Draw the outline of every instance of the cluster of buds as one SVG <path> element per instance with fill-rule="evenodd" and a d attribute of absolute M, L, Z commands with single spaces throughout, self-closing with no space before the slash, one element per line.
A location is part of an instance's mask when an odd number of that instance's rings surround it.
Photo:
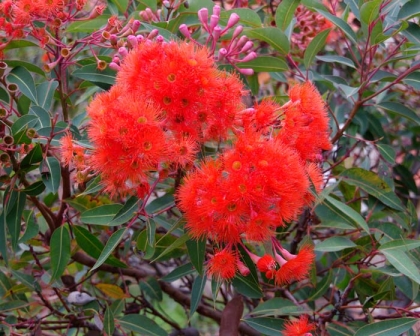
<path fill-rule="evenodd" d="M 171 18 L 171 13 L 177 10 L 182 5 L 186 8 L 188 8 L 188 2 L 186 2 L 175 0 L 163 0 L 162 3 L 162 9 L 158 9 L 154 12 L 151 8 L 147 8 L 144 10 L 140 11 L 139 16 L 145 21 L 150 23 L 153 22 L 158 22 L 167 21 Z"/>
<path fill-rule="evenodd" d="M 240 25 L 235 28 L 229 44 L 226 48 L 221 48 L 218 53 L 217 62 L 225 61 L 230 64 L 239 72 L 245 75 L 253 75 L 253 69 L 240 69 L 236 64 L 238 63 L 251 61 L 257 57 L 256 53 L 252 51 L 253 43 L 245 36 L 241 36 L 244 28 Z M 212 55 L 215 54 L 216 46 L 219 39 L 226 34 L 240 21 L 239 15 L 235 13 L 230 14 L 226 27 L 223 28 L 219 26 L 220 19 L 221 7 L 217 5 L 213 7 L 213 12 L 209 19 L 208 8 L 203 8 L 198 11 L 198 17 L 204 30 L 208 35 L 206 42 Z M 186 24 L 182 24 L 179 28 L 180 32 L 187 38 L 196 43 L 199 44 L 192 36 L 191 32 Z M 240 55 L 245 55 L 241 60 Z"/>

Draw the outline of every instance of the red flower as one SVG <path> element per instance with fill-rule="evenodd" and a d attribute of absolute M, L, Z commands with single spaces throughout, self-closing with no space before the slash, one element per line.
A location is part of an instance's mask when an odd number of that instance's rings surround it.
<path fill-rule="evenodd" d="M 209 276 L 213 276 L 218 280 L 231 280 L 235 275 L 238 268 L 237 264 L 238 258 L 236 254 L 231 250 L 226 248 L 216 253 L 209 261 L 208 264 L 208 268 L 207 272 Z"/>
<path fill-rule="evenodd" d="M 293 87 L 289 91 L 290 102 L 285 106 L 283 125 L 279 138 L 286 144 L 296 149 L 303 160 L 307 160 L 314 161 L 319 159 L 321 150 L 330 150 L 332 147 L 329 138 L 329 121 L 326 108 L 323 100 L 316 88 L 311 82 L 307 82 Z"/>
<path fill-rule="evenodd" d="M 321 190 L 323 183 L 323 179 L 322 172 L 318 165 L 312 162 L 310 162 L 310 163 L 306 165 L 306 172 L 310 180 L 311 185 L 318 194 Z M 305 198 L 308 205 L 309 205 L 313 202 L 314 198 L 314 197 L 310 191 L 308 189 L 308 191 Z"/>
<path fill-rule="evenodd" d="M 313 247 L 308 245 L 304 245 L 301 249 L 297 255 L 293 255 L 283 249 L 280 251 L 283 255 L 287 260 L 287 261 L 282 258 L 278 255 L 275 257 L 281 266 L 277 271 L 275 275 L 275 281 L 276 285 L 280 286 L 284 284 L 288 284 L 294 281 L 300 281 L 308 277 L 308 274 L 315 258 Z"/>
<path fill-rule="evenodd" d="M 297 320 L 291 321 L 287 321 L 285 325 L 285 329 L 282 331 L 282 335 L 285 336 L 309 336 L 313 335 L 309 332 L 312 331 L 316 328 L 315 324 L 311 323 L 309 323 L 309 319 L 307 315 L 303 315 Z"/>

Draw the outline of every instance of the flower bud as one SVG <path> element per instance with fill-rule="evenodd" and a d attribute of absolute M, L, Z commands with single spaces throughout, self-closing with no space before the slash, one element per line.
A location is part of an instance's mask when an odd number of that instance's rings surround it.
<path fill-rule="evenodd" d="M 159 33 L 158 29 L 153 29 L 149 34 L 147 37 L 147 39 L 151 39 L 150 40 L 156 37 Z"/>
<path fill-rule="evenodd" d="M 212 35 L 214 40 L 217 41 L 219 38 L 221 34 L 222 30 L 219 26 L 216 26 L 213 31 Z"/>
<path fill-rule="evenodd" d="M 197 14 L 199 19 L 206 31 L 208 31 L 208 24 L 207 26 L 208 18 L 208 12 L 207 8 L 203 8 L 199 10 Z"/>
<path fill-rule="evenodd" d="M 134 33 L 137 32 L 137 31 L 141 25 L 141 22 L 138 20 L 134 20 L 132 24 L 132 30 Z"/>
<path fill-rule="evenodd" d="M 238 14 L 234 13 L 232 13 L 229 18 L 226 28 L 227 29 L 231 28 L 232 27 L 238 23 L 240 19 L 240 16 Z"/>
<path fill-rule="evenodd" d="M 241 74 L 249 76 L 254 74 L 254 70 L 249 68 L 245 68 L 247 69 L 240 69 L 238 70 Z"/>
<path fill-rule="evenodd" d="M 251 41 L 247 41 L 240 51 L 239 53 L 244 53 L 248 51 L 253 48 L 253 42 Z"/>
<path fill-rule="evenodd" d="M 213 32 L 214 28 L 215 28 L 219 21 L 220 17 L 215 15 L 211 15 L 210 20 L 210 29 L 209 27 L 210 32 Z"/>
<path fill-rule="evenodd" d="M 118 49 L 118 53 L 123 57 L 126 57 L 128 55 L 128 51 L 126 47 L 121 47 Z"/>
<path fill-rule="evenodd" d="M 213 15 L 215 15 L 219 17 L 220 17 L 221 9 L 222 8 L 218 5 L 215 5 L 213 8 Z"/>
<path fill-rule="evenodd" d="M 250 52 L 252 53 L 247 54 L 244 58 L 239 61 L 242 62 L 247 62 L 252 60 L 256 58 L 257 58 L 257 54 L 254 52 Z"/>
<path fill-rule="evenodd" d="M 186 24 L 183 24 L 179 26 L 179 30 L 181 33 L 183 35 L 188 38 L 191 38 L 191 34 Z"/>
<path fill-rule="evenodd" d="M 111 34 L 110 37 L 110 41 L 111 45 L 115 47 L 116 45 L 117 47 L 118 40 L 117 36 L 115 34 Z"/>
<path fill-rule="evenodd" d="M 156 38 L 156 41 L 159 43 L 163 43 L 165 40 L 163 36 L 162 35 L 158 35 Z"/>
<path fill-rule="evenodd" d="M 119 71 L 121 68 L 117 63 L 113 62 L 112 61 L 109 65 L 109 68 L 116 71 Z"/>
<path fill-rule="evenodd" d="M 242 32 L 243 30 L 243 26 L 240 25 L 236 27 L 232 36 L 232 40 L 236 39 Z"/>
<path fill-rule="evenodd" d="M 130 34 L 127 38 L 127 42 L 129 46 L 129 47 L 133 48 L 137 47 L 138 43 L 138 41 L 136 37 L 137 36 L 131 35 Z"/>

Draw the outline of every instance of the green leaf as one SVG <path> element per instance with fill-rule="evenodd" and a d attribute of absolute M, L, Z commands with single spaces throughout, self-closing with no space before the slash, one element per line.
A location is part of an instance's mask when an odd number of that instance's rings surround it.
<path fill-rule="evenodd" d="M 308 301 L 313 301 L 319 298 L 324 295 L 330 286 L 332 282 L 332 277 L 333 273 L 331 269 L 328 273 L 328 276 L 323 276 L 322 281 L 318 282 L 316 288 L 312 291 L 310 292 L 309 296 Z"/>
<path fill-rule="evenodd" d="M 15 49 L 29 47 L 37 47 L 39 46 L 35 43 L 27 40 L 13 40 L 9 42 L 5 48 L 5 50 Z"/>
<path fill-rule="evenodd" d="M 8 263 L 8 258 L 7 237 L 7 225 L 5 219 L 5 212 L 3 211 L 0 216 L 0 252 L 3 259 L 7 267 Z M 2 274 L 0 271 L 0 294 L 3 284 L 1 281 L 2 280 L 1 276 Z"/>
<path fill-rule="evenodd" d="M 264 335 L 271 336 L 278 336 L 280 335 L 280 331 L 284 328 L 284 320 L 275 318 L 259 317 L 261 318 L 247 318 L 243 320 L 250 326 L 259 332 L 260 332 Z"/>
<path fill-rule="evenodd" d="M 3 303 L 0 304 L 0 312 L 15 311 L 26 307 L 31 303 L 20 300 L 14 300 L 16 301 L 12 301 Z"/>
<path fill-rule="evenodd" d="M 104 331 L 106 334 L 110 336 L 113 335 L 114 329 L 115 329 L 114 318 L 113 310 L 109 308 L 107 304 L 106 306 L 106 310 L 105 310 L 103 323 Z"/>
<path fill-rule="evenodd" d="M 272 27 L 265 28 L 258 28 L 247 31 L 247 36 L 268 43 L 272 47 L 283 55 L 287 55 L 289 51 L 289 42 L 286 36 L 280 29 Z"/>
<path fill-rule="evenodd" d="M 172 282 L 177 280 L 187 275 L 192 274 L 196 271 L 192 263 L 188 263 L 186 264 L 178 267 L 162 278 L 160 279 L 163 281 L 168 282 Z"/>
<path fill-rule="evenodd" d="M 420 284 L 420 274 L 419 270 L 414 263 L 410 258 L 405 252 L 398 250 L 393 249 L 389 250 L 380 250 L 385 256 L 388 261 L 399 271 L 414 281 Z"/>
<path fill-rule="evenodd" d="M 183 235 L 175 240 L 175 241 L 166 248 L 156 257 L 151 261 L 154 262 L 160 259 L 166 255 L 174 250 L 179 248 L 181 246 L 186 243 L 186 242 L 189 238 L 189 234 L 185 234 Z M 164 235 L 157 243 L 156 245 L 164 238 L 166 237 Z"/>
<path fill-rule="evenodd" d="M 138 333 L 143 336 L 167 336 L 167 332 L 156 324 L 155 322 L 145 316 L 136 314 L 129 314 L 117 320 L 117 321 L 122 327 L 130 331 Z"/>
<path fill-rule="evenodd" d="M 276 26 L 284 32 L 287 29 L 291 22 L 294 16 L 294 14 L 300 2 L 300 0 L 283 0 L 278 6 L 276 10 L 275 18 Z"/>
<path fill-rule="evenodd" d="M 24 210 L 23 215 L 26 226 L 24 234 L 19 239 L 18 243 L 25 243 L 30 239 L 34 238 L 38 233 L 39 231 L 39 227 L 37 223 L 35 222 L 34 217 L 34 210 L 28 211 L 30 210 Z"/>
<path fill-rule="evenodd" d="M 326 11 L 320 9 L 316 9 L 320 14 L 333 23 L 342 30 L 349 39 L 355 44 L 357 44 L 357 38 L 356 34 L 348 24 L 343 20 L 334 15 L 333 15 Z"/>
<path fill-rule="evenodd" d="M 413 0 L 406 2 L 401 8 L 398 13 L 398 20 L 406 20 L 411 18 L 420 14 L 420 2 Z"/>
<path fill-rule="evenodd" d="M 34 127 L 37 131 L 38 130 L 45 127 L 50 127 L 51 125 L 51 115 L 43 108 L 39 106 L 31 106 L 30 108 L 29 115 L 34 115 L 38 117 L 39 121 Z"/>
<path fill-rule="evenodd" d="M 327 221 L 323 224 L 328 226 L 328 223 L 333 223 L 337 222 L 340 223 L 349 224 L 353 226 L 360 227 L 369 234 L 370 233 L 369 228 L 366 222 L 362 216 L 356 211 L 347 205 L 337 200 L 330 196 L 326 196 L 320 205 L 316 207 L 315 211 L 322 221 Z"/>
<path fill-rule="evenodd" d="M 11 128 L 12 136 L 13 134 L 14 142 L 17 144 L 29 144 L 31 143 L 31 139 L 27 137 L 26 133 L 29 128 L 35 128 L 39 121 L 38 117 L 33 115 L 24 115 L 15 121 Z"/>
<path fill-rule="evenodd" d="M 357 330 L 355 336 L 392 336 L 399 335 L 405 332 L 411 328 L 414 324 L 418 322 L 418 319 L 412 318 L 400 318 L 396 319 L 389 319 L 382 321 L 368 324 Z"/>
<path fill-rule="evenodd" d="M 159 212 L 163 210 L 167 209 L 173 206 L 175 206 L 174 196 L 170 194 L 165 194 L 165 195 L 154 200 L 149 204 L 147 205 L 145 209 L 146 209 L 147 213 L 152 213 Z"/>
<path fill-rule="evenodd" d="M 304 63 L 307 70 L 310 66 L 313 60 L 318 52 L 321 51 L 325 44 L 329 33 L 330 33 L 330 29 L 329 29 L 322 31 L 314 37 L 312 41 L 309 44 L 305 51 L 304 56 Z"/>
<path fill-rule="evenodd" d="M 58 81 L 52 80 L 51 81 L 47 81 L 42 83 L 38 85 L 36 89 L 37 93 L 37 99 L 38 105 L 47 111 L 50 110 L 50 109 L 55 91 L 57 89 L 58 85 Z"/>
<path fill-rule="evenodd" d="M 81 21 L 77 21 L 72 23 L 67 27 L 66 32 L 71 33 L 79 33 L 77 32 L 91 33 L 98 30 L 107 24 L 109 19 L 111 15 L 102 15 L 94 19 L 87 20 Z"/>
<path fill-rule="evenodd" d="M 356 247 L 356 244 L 346 237 L 337 236 L 335 237 L 327 238 L 327 239 L 315 245 L 315 250 L 321 252 L 334 252 L 343 250 L 343 249 Z"/>
<path fill-rule="evenodd" d="M 115 79 L 116 75 L 115 71 L 114 71 L 109 68 L 105 68 L 107 69 L 101 71 L 97 69 L 97 64 L 90 64 L 76 70 L 71 74 L 74 76 L 91 82 L 102 88 L 108 88 L 110 86 L 115 84 Z M 105 86 L 101 84 L 106 84 Z"/>
<path fill-rule="evenodd" d="M 173 34 L 168 30 L 161 27 L 145 23 L 146 22 L 142 22 L 142 27 L 146 28 L 146 30 L 150 32 L 155 29 L 156 29 L 159 31 L 159 35 L 163 36 L 166 42 L 167 41 L 175 41 L 180 39 L 176 36 L 178 35 Z"/>
<path fill-rule="evenodd" d="M 408 28 L 402 31 L 401 34 L 406 37 L 409 41 L 417 45 L 420 45 L 420 29 L 419 25 L 413 22 L 409 22 L 409 24 Z"/>
<path fill-rule="evenodd" d="M 131 219 L 134 217 L 138 208 L 138 205 L 140 201 L 137 197 L 131 196 L 126 202 L 107 226 L 114 226 L 126 223 Z"/>
<path fill-rule="evenodd" d="M 331 63 L 339 63 L 349 67 L 356 68 L 353 61 L 350 59 L 342 56 L 330 55 L 326 55 L 322 56 L 316 56 L 317 59 L 324 62 Z"/>
<path fill-rule="evenodd" d="M 259 283 L 251 276 L 249 276 L 245 277 L 241 275 L 236 275 L 232 282 L 232 283 L 235 289 L 240 293 L 250 298 L 261 298 L 263 295 L 259 286 Z"/>
<path fill-rule="evenodd" d="M 360 168 L 352 168 L 347 170 L 346 170 L 340 174 L 348 184 L 353 185 L 359 187 L 366 192 L 380 200 L 381 202 L 390 207 L 397 210 L 404 211 L 404 207 L 401 205 L 401 201 L 399 199 L 388 185 L 374 173 Z"/>
<path fill-rule="evenodd" d="M 155 238 L 156 230 L 156 222 L 152 219 L 147 219 L 147 223 L 146 227 L 148 244 L 152 247 L 154 247 Z"/>
<path fill-rule="evenodd" d="M 373 0 L 365 3 L 361 6 L 360 11 L 361 21 L 368 25 L 378 18 L 379 14 L 380 4 L 381 6 L 381 0 Z"/>
<path fill-rule="evenodd" d="M 37 101 L 37 93 L 34 81 L 29 71 L 22 67 L 19 66 L 11 70 L 7 78 L 8 82 L 18 85 L 20 91 L 33 102 L 36 103 Z"/>
<path fill-rule="evenodd" d="M 102 252 L 104 248 L 104 246 L 100 240 L 85 228 L 77 225 L 73 225 L 72 228 L 75 235 L 76 241 L 79 247 L 90 256 L 95 259 L 98 259 Z M 104 263 L 113 266 L 123 268 L 127 268 L 127 265 L 119 260 L 115 257 L 111 255 L 106 259 Z"/>
<path fill-rule="evenodd" d="M 128 0 L 111 0 L 111 2 L 115 4 L 117 7 L 120 13 L 124 14 L 127 11 L 129 2 Z M 110 335 L 113 333 L 109 334 Z"/>
<path fill-rule="evenodd" d="M 102 265 L 108 258 L 111 254 L 117 247 L 122 239 L 127 230 L 128 229 L 124 228 L 113 233 L 107 242 L 98 259 L 95 264 L 90 271 L 91 272 Z"/>
<path fill-rule="evenodd" d="M 61 179 L 61 169 L 60 162 L 54 157 L 48 157 L 43 160 L 40 167 L 42 176 L 42 180 L 48 190 L 53 193 L 57 192 L 60 185 Z"/>
<path fill-rule="evenodd" d="M 231 14 L 234 13 L 238 14 L 240 17 L 239 24 L 246 26 L 258 28 L 262 26 L 261 20 L 259 16 L 256 12 L 257 11 L 247 8 L 237 8 L 221 12 L 220 16 L 220 20 L 226 22 L 226 24 Z"/>
<path fill-rule="evenodd" d="M 5 63 L 11 68 L 18 67 L 18 66 L 26 68 L 27 70 L 31 72 L 36 73 L 44 77 L 45 77 L 45 74 L 43 70 L 37 66 L 32 63 L 27 62 L 19 60 L 4 60 Z"/>
<path fill-rule="evenodd" d="M 394 148 L 392 146 L 384 144 L 377 144 L 376 146 L 380 153 L 383 158 L 384 159 L 389 163 L 392 165 L 396 164 L 395 163 L 395 159 L 396 155 Z"/>
<path fill-rule="evenodd" d="M 22 216 L 26 201 L 26 196 L 23 192 L 13 191 L 12 190 L 12 194 L 15 198 L 16 196 L 15 201 L 11 209 L 8 210 L 5 220 L 6 222 L 8 231 L 10 235 L 12 247 L 15 251 L 17 248 L 21 227 Z"/>
<path fill-rule="evenodd" d="M 33 291 L 35 290 L 35 286 L 34 285 L 36 282 L 35 278 L 32 276 L 28 274 L 25 274 L 15 270 L 11 270 L 13 277 L 17 279 L 20 282 Z"/>
<path fill-rule="evenodd" d="M 91 194 L 99 191 L 105 187 L 101 184 L 101 180 L 100 176 L 97 176 L 87 184 L 87 186 L 86 190 L 82 193 L 78 195 L 78 196 Z"/>
<path fill-rule="evenodd" d="M 403 83 L 410 86 L 416 90 L 420 90 L 420 72 L 413 72 L 408 75 L 403 79 Z"/>
<path fill-rule="evenodd" d="M 398 250 L 406 252 L 413 249 L 420 247 L 420 241 L 418 240 L 404 239 L 397 239 L 390 241 L 381 245 L 378 250 L 383 251 Z"/>
<path fill-rule="evenodd" d="M 41 162 L 43 158 L 43 153 L 40 144 L 35 144 L 31 151 L 24 157 L 20 164 L 20 168 L 23 169 L 37 163 Z"/>
<path fill-rule="evenodd" d="M 140 289 L 145 292 L 145 294 L 149 296 L 149 298 L 153 300 L 162 301 L 163 298 L 162 291 L 158 282 L 155 278 L 151 277 L 150 277 L 145 281 L 141 281 L 139 285 L 140 285 Z"/>
<path fill-rule="evenodd" d="M 189 313 L 190 319 L 192 315 L 193 315 L 197 308 L 201 300 L 202 295 L 206 284 L 207 278 L 205 275 L 203 277 L 199 275 L 195 278 L 192 288 L 191 295 L 191 296 L 190 312 Z"/>
<path fill-rule="evenodd" d="M 52 270 L 51 278 L 51 282 L 59 278 L 63 273 L 66 268 L 69 261 L 70 260 L 71 246 L 70 247 L 71 241 L 69 231 L 67 226 L 63 225 L 55 230 L 51 236 L 50 247 L 51 270 Z"/>
<path fill-rule="evenodd" d="M 401 116 L 409 120 L 414 122 L 418 125 L 420 125 L 420 117 L 414 111 L 402 104 L 395 102 L 382 102 L 382 103 L 375 105 L 390 112 L 391 112 Z"/>
<path fill-rule="evenodd" d="M 203 273 L 203 267 L 205 256 L 206 243 L 206 239 L 202 239 L 198 240 L 194 239 L 190 239 L 186 241 L 186 242 L 187 249 L 191 262 L 194 266 L 199 274 L 202 275 Z"/>
<path fill-rule="evenodd" d="M 298 306 L 289 300 L 281 298 L 274 298 L 269 300 L 258 305 L 251 313 L 252 315 L 256 315 L 259 317 L 263 317 L 285 315 L 299 315 L 311 312 L 303 308 Z"/>
<path fill-rule="evenodd" d="M 111 222 L 123 207 L 121 204 L 106 204 L 84 211 L 79 219 L 86 224 L 107 225 Z"/>
<path fill-rule="evenodd" d="M 255 59 L 250 61 L 236 64 L 238 68 L 252 68 L 256 72 L 282 72 L 288 70 L 287 63 L 283 59 L 275 57 L 267 56 L 260 56 Z"/>

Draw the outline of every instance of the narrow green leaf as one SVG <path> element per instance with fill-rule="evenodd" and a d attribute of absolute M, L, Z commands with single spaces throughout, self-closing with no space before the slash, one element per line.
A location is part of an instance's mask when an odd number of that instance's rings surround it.
<path fill-rule="evenodd" d="M 159 31 L 159 35 L 163 36 L 166 42 L 167 41 L 175 41 L 180 39 L 174 34 L 168 30 L 164 28 L 157 26 L 145 23 L 146 22 L 142 22 L 142 27 L 144 27 L 147 31 L 151 32 L 152 30 L 156 29 Z"/>
<path fill-rule="evenodd" d="M 31 290 L 33 291 L 35 289 L 34 285 L 36 281 L 34 277 L 28 274 L 25 274 L 15 270 L 11 270 L 13 277 L 23 284 Z"/>
<path fill-rule="evenodd" d="M 42 176 L 42 180 L 48 190 L 53 193 L 57 192 L 60 185 L 61 179 L 61 169 L 60 162 L 54 157 L 48 157 L 43 160 L 40 167 Z"/>
<path fill-rule="evenodd" d="M 257 318 L 247 318 L 243 320 L 250 326 L 256 330 L 264 335 L 269 336 L 279 336 L 280 332 L 284 327 L 284 323 L 285 321 L 281 319 L 264 317 L 261 317 Z"/>
<path fill-rule="evenodd" d="M 419 270 L 414 263 L 406 253 L 400 250 L 390 249 L 392 250 L 383 250 L 381 251 L 385 256 L 388 261 L 399 271 L 420 285 L 420 274 Z"/>
<path fill-rule="evenodd" d="M 410 86 L 416 90 L 420 90 L 420 72 L 413 72 L 408 75 L 403 79 L 403 83 Z"/>
<path fill-rule="evenodd" d="M 118 246 L 127 230 L 128 229 L 124 228 L 119 230 L 112 234 L 112 235 L 107 242 L 97 261 L 90 271 L 91 272 L 103 264 L 117 247 Z"/>
<path fill-rule="evenodd" d="M 374 173 L 360 168 L 352 168 L 347 170 L 346 170 L 340 174 L 348 184 L 360 187 L 364 191 L 380 200 L 381 202 L 390 207 L 397 210 L 404 211 L 404 207 L 402 205 L 399 199 L 388 185 Z"/>
<path fill-rule="evenodd" d="M 344 249 L 349 248 L 356 247 L 356 244 L 349 239 L 345 237 L 337 236 L 338 237 L 334 237 L 328 238 L 320 243 L 316 244 L 315 249 L 316 251 L 323 252 L 333 252 L 340 251 Z"/>
<path fill-rule="evenodd" d="M 221 12 L 220 16 L 220 20 L 226 22 L 227 24 L 227 21 L 232 13 L 235 13 L 239 15 L 240 19 L 239 24 L 246 26 L 257 28 L 261 27 L 262 25 L 261 19 L 260 16 L 255 12 L 257 11 L 247 8 L 236 8 L 230 10 Z"/>
<path fill-rule="evenodd" d="M 51 236 L 50 247 L 51 270 L 52 270 L 51 278 L 51 282 L 59 278 L 63 273 L 66 268 L 71 256 L 71 245 L 70 247 L 71 241 L 69 231 L 67 226 L 63 225 L 55 230 Z"/>
<path fill-rule="evenodd" d="M 152 219 L 147 219 L 147 224 L 146 228 L 147 232 L 147 239 L 149 246 L 154 247 L 156 230 L 156 224 L 154 220 Z"/>
<path fill-rule="evenodd" d="M 398 250 L 406 252 L 413 249 L 420 247 L 420 240 L 402 239 L 397 239 L 390 241 L 381 245 L 378 250 L 382 251 L 391 250 Z"/>
<path fill-rule="evenodd" d="M 175 206 L 174 196 L 170 194 L 165 194 L 165 195 L 154 200 L 149 204 L 146 206 L 146 210 L 148 213 L 152 213 L 159 212 L 165 209 L 167 209 L 173 206 Z"/>
<path fill-rule="evenodd" d="M 414 111 L 402 104 L 395 102 L 382 102 L 382 103 L 375 105 L 377 106 L 384 109 L 388 111 L 399 115 L 405 118 L 414 122 L 418 125 L 420 125 L 420 117 Z"/>
<path fill-rule="evenodd" d="M 368 324 L 357 330 L 355 336 L 394 336 L 402 334 L 408 330 L 418 322 L 418 319 L 412 318 L 400 318 L 396 319 L 390 319 L 373 323 Z"/>
<path fill-rule="evenodd" d="M 420 45 L 420 29 L 419 25 L 413 22 L 409 22 L 408 28 L 402 31 L 401 34 L 406 37 L 409 41 L 417 45 Z"/>
<path fill-rule="evenodd" d="M 28 240 L 33 238 L 38 235 L 39 231 L 39 227 L 37 223 L 35 222 L 34 217 L 34 211 L 33 209 L 31 210 L 24 210 L 23 215 L 26 228 L 24 233 L 20 238 L 18 242 L 18 244 L 22 243 L 26 243 Z"/>
<path fill-rule="evenodd" d="M 258 282 L 251 276 L 249 276 L 245 277 L 241 275 L 236 275 L 232 282 L 232 283 L 235 289 L 240 293 L 250 298 L 261 298 L 263 295 Z"/>
<path fill-rule="evenodd" d="M 3 210 L 0 216 L 0 253 L 2 257 L 5 262 L 6 266 L 8 265 L 7 236 L 7 226 L 5 218 L 5 214 Z M 1 286 L 2 288 L 1 277 L 2 273 L 0 271 L 0 294 L 1 292 Z"/>
<path fill-rule="evenodd" d="M 307 70 L 310 66 L 313 60 L 318 52 L 321 51 L 325 44 L 329 33 L 330 33 L 330 29 L 327 29 L 317 34 L 309 44 L 305 51 L 304 56 L 304 63 Z"/>
<path fill-rule="evenodd" d="M 281 298 L 274 298 L 261 303 L 250 313 L 259 317 L 263 317 L 285 315 L 299 315 L 311 312 L 303 308 L 298 306 L 289 300 Z"/>
<path fill-rule="evenodd" d="M 187 250 L 191 261 L 191 262 L 194 266 L 199 274 L 202 275 L 203 271 L 203 266 L 205 257 L 206 239 L 202 239 L 198 240 L 194 239 L 190 239 L 186 241 Z"/>
<path fill-rule="evenodd" d="M 110 17 L 110 15 L 106 14 L 108 15 L 102 15 L 94 19 L 87 20 L 81 21 L 76 21 L 70 24 L 65 30 L 69 33 L 75 33 L 80 32 L 87 33 L 91 33 L 98 30 L 107 24 Z"/>
<path fill-rule="evenodd" d="M 12 247 L 15 251 L 17 248 L 21 227 L 22 216 L 26 201 L 26 194 L 22 192 L 14 191 L 12 193 L 16 200 L 12 207 L 8 212 L 5 219 L 7 226 L 8 231 L 10 235 Z"/>
<path fill-rule="evenodd" d="M 352 29 L 345 21 L 338 17 L 324 10 L 318 9 L 317 7 L 316 11 L 318 12 L 328 20 L 335 24 L 336 26 L 340 28 L 351 41 L 355 44 L 357 44 L 357 38 L 356 34 Z"/>
<path fill-rule="evenodd" d="M 101 184 L 101 180 L 100 176 L 97 176 L 97 177 L 88 183 L 86 190 L 83 193 L 79 194 L 79 196 L 84 195 L 86 195 L 98 192 L 99 191 L 105 187 Z"/>
<path fill-rule="evenodd" d="M 187 234 L 185 234 L 178 238 L 170 245 L 156 257 L 151 261 L 154 262 L 160 259 L 166 255 L 167 254 L 185 244 L 188 239 L 189 239 L 189 235 Z M 163 238 L 162 236 L 161 240 Z"/>
<path fill-rule="evenodd" d="M 43 153 L 40 144 L 35 144 L 31 151 L 24 157 L 20 164 L 20 168 L 23 169 L 28 167 L 34 164 L 41 162 L 43 158 Z"/>
<path fill-rule="evenodd" d="M 35 103 L 37 102 L 37 93 L 34 81 L 30 73 L 23 67 L 19 66 L 11 70 L 7 78 L 8 82 L 18 85 L 20 91 L 28 98 Z"/>
<path fill-rule="evenodd" d="M 97 64 L 91 64 L 82 67 L 82 68 L 76 70 L 71 74 L 74 76 L 91 82 L 101 87 L 105 88 L 111 85 L 115 85 L 115 79 L 116 75 L 115 71 L 114 71 L 109 68 L 105 68 L 107 69 L 101 71 L 97 69 Z M 107 84 L 107 86 L 102 86 L 99 84 Z"/>
<path fill-rule="evenodd" d="M 113 4 L 114 3 L 117 6 L 118 10 L 121 14 L 125 14 L 128 8 L 129 1 L 127 0 L 111 0 Z"/>
<path fill-rule="evenodd" d="M 205 275 L 203 277 L 199 275 L 195 278 L 192 288 L 191 295 L 191 300 L 189 316 L 191 317 L 193 315 L 197 308 L 199 304 L 200 303 L 204 288 L 206 284 L 207 278 Z"/>
<path fill-rule="evenodd" d="M 138 205 L 140 201 L 137 197 L 131 196 L 126 202 L 123 206 L 118 212 L 108 225 L 109 226 L 114 226 L 126 223 L 127 222 L 134 217 L 135 214 L 138 208 Z"/>
<path fill-rule="evenodd" d="M 330 55 L 325 55 L 323 56 L 316 56 L 317 59 L 324 62 L 331 63 L 339 63 L 345 65 L 349 67 L 356 68 L 354 62 L 350 59 L 342 56 Z"/>
<path fill-rule="evenodd" d="M 86 224 L 104 225 L 108 225 L 121 209 L 123 206 L 120 204 L 106 204 L 84 211 L 79 219 Z"/>
<path fill-rule="evenodd" d="M 382 1 L 380 0 L 374 0 L 366 2 L 361 6 L 360 11 L 361 21 L 368 25 L 378 18 L 380 6 Z"/>
<path fill-rule="evenodd" d="M 106 305 L 106 311 L 105 309 L 103 324 L 105 333 L 109 336 L 112 336 L 115 328 L 114 319 L 114 315 L 112 309 Z"/>
<path fill-rule="evenodd" d="M 19 300 L 14 300 L 16 301 L 12 301 L 3 303 L 0 304 L 0 312 L 15 311 L 26 307 L 31 303 L 23 301 Z"/>
<path fill-rule="evenodd" d="M 155 278 L 151 277 L 149 277 L 146 281 L 142 281 L 139 283 L 140 287 L 141 290 L 145 292 L 145 294 L 149 296 L 149 298 L 153 300 L 162 301 L 163 297 L 162 291 L 158 282 Z"/>
<path fill-rule="evenodd" d="M 58 81 L 52 80 L 51 81 L 47 81 L 42 83 L 38 85 L 36 89 L 37 93 L 37 99 L 38 105 L 47 111 L 50 109 L 55 91 L 57 89 L 58 85 Z"/>
<path fill-rule="evenodd" d="M 192 263 L 188 263 L 186 264 L 176 268 L 171 272 L 162 278 L 160 279 L 163 281 L 168 282 L 172 282 L 177 280 L 183 277 L 184 276 L 194 273 L 196 271 Z"/>
<path fill-rule="evenodd" d="M 102 252 L 104 248 L 104 246 L 100 240 L 85 228 L 81 226 L 75 225 L 72 228 L 75 235 L 76 241 L 79 247 L 90 256 L 94 258 L 94 259 L 98 259 Z M 111 255 L 106 259 L 104 263 L 113 266 L 122 268 L 126 268 L 128 266 L 119 260 L 115 257 Z"/>
<path fill-rule="evenodd" d="M 42 128 L 49 127 L 51 126 L 51 115 L 43 108 L 39 106 L 34 106 L 34 105 L 30 107 L 29 115 L 34 115 L 38 117 L 39 121 L 34 127 L 37 131 L 38 130 Z"/>
<path fill-rule="evenodd" d="M 384 144 L 377 144 L 376 146 L 380 153 L 383 158 L 389 163 L 393 165 L 395 164 L 395 162 L 396 154 L 394 149 L 392 146 Z"/>
<path fill-rule="evenodd" d="M 14 68 L 19 66 L 22 67 L 26 68 L 27 70 L 31 72 L 36 73 L 44 77 L 45 77 L 45 74 L 43 70 L 37 66 L 32 63 L 19 60 L 4 60 L 4 61 L 8 66 L 10 68 Z"/>
<path fill-rule="evenodd" d="M 282 72 L 288 70 L 287 63 L 283 59 L 275 57 L 267 56 L 260 56 L 255 59 L 250 61 L 236 64 L 238 68 L 252 68 L 256 72 Z"/>
<path fill-rule="evenodd" d="M 11 130 L 15 143 L 20 144 L 20 143 L 29 144 L 31 143 L 31 139 L 27 137 L 26 133 L 29 128 L 36 128 L 36 125 L 39 124 L 39 120 L 37 116 L 31 115 L 24 115 L 15 121 L 11 128 Z"/>
<path fill-rule="evenodd" d="M 156 324 L 155 322 L 145 316 L 136 314 L 129 314 L 117 320 L 117 321 L 122 327 L 130 331 L 138 333 L 143 336 L 167 336 L 167 332 Z"/>
<path fill-rule="evenodd" d="M 398 13 L 398 20 L 406 20 L 412 17 L 416 16 L 420 14 L 420 2 L 413 0 L 407 2 L 403 5 Z"/>
<path fill-rule="evenodd" d="M 324 295 L 330 286 L 332 281 L 332 276 L 333 274 L 331 269 L 328 273 L 328 276 L 324 276 L 320 282 L 319 283 L 318 282 L 316 287 L 309 295 L 308 301 L 313 301 L 319 298 Z"/>
<path fill-rule="evenodd" d="M 265 28 L 258 28 L 247 31 L 247 36 L 267 43 L 276 50 L 283 54 L 283 55 L 287 55 L 289 51 L 289 42 L 286 36 L 280 29 L 272 27 Z"/>
<path fill-rule="evenodd" d="M 275 20 L 276 22 L 277 27 L 283 31 L 283 32 L 287 29 L 291 22 L 294 16 L 294 14 L 300 2 L 300 0 L 283 0 L 278 6 L 276 10 Z"/>

